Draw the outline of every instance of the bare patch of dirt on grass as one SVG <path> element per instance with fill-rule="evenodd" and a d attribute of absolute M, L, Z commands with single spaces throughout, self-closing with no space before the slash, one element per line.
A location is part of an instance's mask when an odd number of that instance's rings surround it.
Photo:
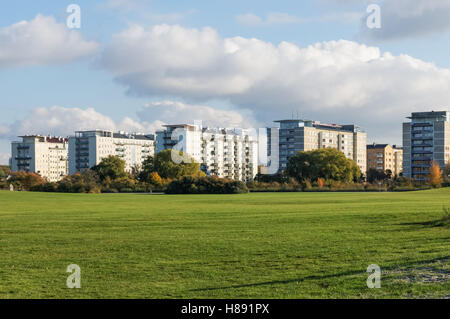
<path fill-rule="evenodd" d="M 415 267 L 401 268 L 383 272 L 384 278 L 390 278 L 393 282 L 412 283 L 432 284 L 437 283 L 444 283 L 450 280 L 450 257 L 445 258 L 436 260 L 429 262 L 418 264 Z"/>

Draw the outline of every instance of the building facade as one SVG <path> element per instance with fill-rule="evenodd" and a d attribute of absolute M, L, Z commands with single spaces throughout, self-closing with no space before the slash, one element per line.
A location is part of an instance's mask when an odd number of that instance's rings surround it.
<path fill-rule="evenodd" d="M 123 132 L 113 133 L 115 132 L 100 130 L 92 131 L 77 131 L 74 136 L 69 138 L 69 174 L 73 174 L 77 172 L 82 172 L 100 163 L 102 159 L 111 155 L 117 156 L 124 160 L 126 164 L 126 170 L 130 173 L 133 167 L 139 167 L 147 157 L 154 155 L 154 135 L 134 134 L 130 134 Z"/>
<path fill-rule="evenodd" d="M 403 172 L 404 176 L 412 178 L 419 181 L 424 181 L 430 172 L 431 166 L 434 160 L 439 165 L 441 169 L 449 162 L 450 154 L 450 111 L 433 112 L 420 112 L 412 113 L 409 118 L 410 122 L 403 123 Z"/>
<path fill-rule="evenodd" d="M 395 145 L 391 146 L 388 144 L 377 144 L 373 144 L 367 145 L 367 169 L 373 169 L 377 170 L 381 172 L 386 172 L 390 171 L 392 174 L 392 176 L 397 176 L 401 174 L 403 170 L 403 149 L 398 147 Z"/>
<path fill-rule="evenodd" d="M 11 142 L 11 151 L 11 164 L 12 172 L 23 171 L 36 173 L 51 182 L 55 182 L 60 180 L 68 174 L 68 138 L 35 135 L 30 136 L 21 136 L 22 141 Z"/>
<path fill-rule="evenodd" d="M 166 125 L 164 130 L 156 132 L 156 153 L 164 150 L 171 149 L 180 150 L 200 164 L 201 170 L 205 172 L 208 176 L 215 176 L 243 181 L 252 181 L 258 172 L 258 145 L 257 138 L 251 135 L 249 131 L 245 130 L 237 130 L 217 128 L 205 128 L 195 125 L 182 124 L 180 125 Z"/>
<path fill-rule="evenodd" d="M 367 136 L 365 132 L 355 125 L 347 125 L 327 124 L 316 121 L 302 120 L 281 120 L 276 122 L 280 124 L 279 131 L 278 151 L 279 155 L 279 172 L 286 170 L 290 158 L 300 151 L 309 151 L 324 148 L 334 148 L 344 153 L 347 158 L 354 160 L 360 168 L 362 173 L 366 174 L 366 144 Z M 272 145 L 268 145 L 268 149 L 273 148 Z M 269 143 L 273 144 L 274 140 Z"/>

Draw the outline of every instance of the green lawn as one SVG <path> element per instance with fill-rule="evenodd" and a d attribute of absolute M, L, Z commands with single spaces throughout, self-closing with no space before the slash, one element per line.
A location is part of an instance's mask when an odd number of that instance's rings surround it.
<path fill-rule="evenodd" d="M 441 298 L 450 296 L 450 227 L 429 223 L 441 219 L 443 205 L 450 207 L 450 189 L 403 193 L 268 193 L 241 195 L 214 195 L 182 196 L 123 194 L 106 194 L 102 195 L 0 192 L 0 298 L 389 298 Z M 66 289 L 66 267 L 71 263 L 79 264 L 82 272 L 82 289 Z M 377 263 L 382 269 L 381 289 L 368 289 L 366 267 Z"/>

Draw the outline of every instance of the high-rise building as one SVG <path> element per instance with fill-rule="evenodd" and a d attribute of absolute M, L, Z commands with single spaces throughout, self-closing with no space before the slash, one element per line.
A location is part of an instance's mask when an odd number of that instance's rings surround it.
<path fill-rule="evenodd" d="M 201 170 L 210 175 L 237 180 L 246 181 L 252 181 L 258 172 L 258 143 L 256 137 L 252 136 L 249 131 L 240 129 L 205 128 L 195 125 L 182 124 L 180 125 L 165 125 L 166 129 L 156 132 L 156 151 L 157 153 L 163 150 L 172 149 L 180 150 L 200 164 Z"/>
<path fill-rule="evenodd" d="M 32 172 L 36 173 L 51 182 L 55 182 L 61 180 L 68 172 L 68 138 L 34 135 L 29 136 L 21 136 L 22 141 L 16 141 L 11 143 L 12 151 L 11 166 L 13 172 L 21 171 Z"/>
<path fill-rule="evenodd" d="M 403 172 L 404 176 L 412 178 L 416 180 L 422 181 L 426 180 L 426 176 L 430 173 L 430 168 L 434 160 L 442 169 L 449 161 L 450 155 L 450 111 L 441 111 L 433 112 L 418 112 L 412 113 L 408 119 L 412 120 L 403 124 Z"/>
<path fill-rule="evenodd" d="M 395 145 L 391 146 L 388 144 L 378 144 L 375 143 L 367 145 L 367 169 L 373 169 L 377 170 L 381 172 L 386 172 L 390 171 L 392 174 L 392 176 L 398 176 L 402 172 L 403 156 L 403 150 Z"/>
<path fill-rule="evenodd" d="M 147 135 L 135 133 L 133 134 L 122 132 L 115 133 L 110 131 L 97 130 L 91 131 L 77 131 L 74 136 L 69 138 L 69 173 L 73 174 L 77 172 L 82 172 L 100 163 L 102 159 L 111 155 L 117 156 L 124 160 L 126 164 L 126 170 L 130 173 L 133 167 L 139 167 L 147 157 L 154 155 L 154 135 Z"/>
<path fill-rule="evenodd" d="M 339 150 L 348 158 L 354 160 L 364 174 L 366 173 L 366 142 L 367 136 L 365 132 L 355 125 L 347 125 L 327 124 L 316 121 L 304 120 L 282 120 L 274 122 L 280 123 L 279 132 L 279 139 L 278 143 L 279 149 L 279 172 L 286 170 L 290 158 L 300 151 L 309 151 L 324 148 L 334 148 Z"/>

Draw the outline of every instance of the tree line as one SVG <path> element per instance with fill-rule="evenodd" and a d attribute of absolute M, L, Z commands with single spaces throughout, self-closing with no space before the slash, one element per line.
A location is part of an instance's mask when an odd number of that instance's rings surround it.
<path fill-rule="evenodd" d="M 11 183 L 17 190 L 73 193 L 164 192 L 172 194 L 179 193 L 185 194 L 190 193 L 198 194 L 211 193 L 244 193 L 249 191 L 337 191 L 341 190 L 372 191 L 389 190 L 393 191 L 412 190 L 428 187 L 450 186 L 450 164 L 442 170 L 434 162 L 425 183 L 418 183 L 408 178 L 401 176 L 393 176 L 387 172 L 369 170 L 365 177 L 356 163 L 341 152 L 335 149 L 328 148 L 304 152 L 299 152 L 294 156 L 290 158 L 286 170 L 276 175 L 257 175 L 254 181 L 246 183 L 206 175 L 200 168 L 200 164 L 192 159 L 186 163 L 177 164 L 172 161 L 171 156 L 172 149 L 160 152 L 153 157 L 149 157 L 143 162 L 141 167 L 134 167 L 130 172 L 126 172 L 126 162 L 115 156 L 109 156 L 105 158 L 97 165 L 88 170 L 64 177 L 60 182 L 49 182 L 37 174 L 25 172 L 18 172 L 12 173 L 5 167 L 0 167 L 0 188 L 8 189 Z"/>

